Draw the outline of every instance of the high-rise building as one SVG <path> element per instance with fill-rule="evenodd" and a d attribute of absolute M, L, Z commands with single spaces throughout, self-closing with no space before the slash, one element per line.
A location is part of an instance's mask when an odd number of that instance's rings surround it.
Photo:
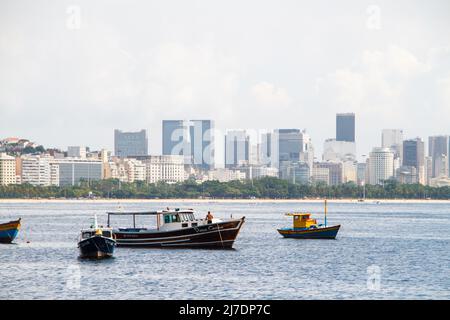
<path fill-rule="evenodd" d="M 131 156 L 144 156 L 148 155 L 148 140 L 146 130 L 142 130 L 138 132 L 125 132 L 116 129 L 114 132 L 114 152 L 115 156 L 123 158 Z"/>
<path fill-rule="evenodd" d="M 327 139 L 324 143 L 323 161 L 339 162 L 351 160 L 356 160 L 356 146 L 355 142 L 343 141 L 338 141 L 334 139 Z"/>
<path fill-rule="evenodd" d="M 383 148 L 375 147 L 369 155 L 369 184 L 374 185 L 383 184 L 385 180 L 391 179 L 393 177 L 394 155 L 392 151 L 388 148 Z"/>
<path fill-rule="evenodd" d="M 353 113 L 338 113 L 336 116 L 336 140 L 338 141 L 342 141 L 355 142 L 355 114 Z"/>
<path fill-rule="evenodd" d="M 442 176 L 449 176 L 449 160 L 448 162 L 449 154 L 449 136 L 442 135 L 440 136 L 430 136 L 429 139 L 428 149 L 428 154 L 431 158 L 432 163 L 431 174 L 431 178 Z"/>
<path fill-rule="evenodd" d="M 250 139 L 245 130 L 234 130 L 226 132 L 228 133 L 225 136 L 225 168 L 234 168 L 239 166 L 248 165 L 250 158 Z"/>
<path fill-rule="evenodd" d="M 0 153 L 0 185 L 6 185 L 15 184 L 17 183 L 16 174 L 16 160 L 13 156 L 9 156 L 5 153 Z"/>
<path fill-rule="evenodd" d="M 424 142 L 419 138 L 403 140 L 403 157 L 402 166 L 408 166 L 415 167 L 417 172 L 418 183 L 425 184 L 425 163 L 424 146 Z"/>
<path fill-rule="evenodd" d="M 399 129 L 383 129 L 382 132 L 382 142 L 381 144 L 382 148 L 387 148 L 392 149 L 390 150 L 394 152 L 394 158 L 401 158 L 402 157 L 403 131 Z"/>
<path fill-rule="evenodd" d="M 163 132 L 162 137 L 163 155 L 183 155 L 185 164 L 190 165 L 207 170 L 214 166 L 214 122 L 211 120 L 192 120 L 188 121 L 182 120 L 163 120 Z"/>
<path fill-rule="evenodd" d="M 277 129 L 274 133 L 275 139 L 272 139 L 271 147 L 272 159 L 274 159 L 274 155 L 273 151 L 277 150 L 278 159 L 274 160 L 276 161 L 281 174 L 283 170 L 283 166 L 290 166 L 295 163 L 300 162 L 306 162 L 310 168 L 310 174 L 311 174 L 314 157 L 314 149 L 312 145 L 310 137 L 305 130 L 302 131 L 298 129 Z M 273 142 L 275 142 L 276 146 Z"/>

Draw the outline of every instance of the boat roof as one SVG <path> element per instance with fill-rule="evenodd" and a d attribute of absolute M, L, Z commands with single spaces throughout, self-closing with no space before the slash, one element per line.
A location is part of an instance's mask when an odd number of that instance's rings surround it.
<path fill-rule="evenodd" d="M 151 215 L 168 214 L 187 213 L 193 213 L 193 209 L 183 209 L 185 210 L 178 209 L 174 209 L 176 210 L 171 210 L 151 211 L 125 211 L 107 212 L 108 215 Z"/>
<path fill-rule="evenodd" d="M 289 216 L 311 216 L 311 213 L 287 213 L 284 215 Z"/>

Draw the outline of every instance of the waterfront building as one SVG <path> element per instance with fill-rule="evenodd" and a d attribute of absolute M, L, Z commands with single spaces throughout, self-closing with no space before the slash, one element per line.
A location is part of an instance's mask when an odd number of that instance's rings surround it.
<path fill-rule="evenodd" d="M 151 155 L 153 156 L 139 157 L 134 157 L 145 165 L 146 169 L 146 179 L 147 183 L 165 182 L 170 183 L 175 183 L 184 181 L 187 179 L 187 175 L 185 171 L 184 159 L 182 155 Z"/>
<path fill-rule="evenodd" d="M 336 115 L 336 141 L 340 141 L 355 142 L 355 114 L 353 113 L 339 113 L 337 114 Z"/>
<path fill-rule="evenodd" d="M 412 166 L 416 168 L 417 172 L 418 179 L 416 183 L 425 184 L 425 162 L 424 147 L 424 143 L 419 137 L 414 139 L 403 140 L 403 157 L 402 166 Z"/>
<path fill-rule="evenodd" d="M 383 148 L 375 147 L 369 155 L 369 184 L 374 185 L 383 184 L 385 180 L 391 179 L 393 177 L 394 153 L 388 148 Z"/>
<path fill-rule="evenodd" d="M 10 156 L 5 153 L 0 153 L 0 185 L 7 185 L 16 184 L 17 182 L 16 165 L 16 161 L 15 157 Z"/>
<path fill-rule="evenodd" d="M 53 159 L 46 155 L 27 155 L 22 157 L 21 162 L 21 182 L 30 184 L 36 186 L 50 186 L 52 183 L 51 177 L 51 173 L 50 160 Z"/>
<path fill-rule="evenodd" d="M 123 158 L 131 156 L 144 156 L 148 155 L 148 140 L 146 130 L 142 130 L 138 132 L 124 132 L 120 130 L 116 129 L 114 132 L 114 154 L 115 156 Z"/>
<path fill-rule="evenodd" d="M 245 178 L 248 179 L 256 179 L 264 177 L 278 177 L 279 175 L 278 169 L 276 168 L 271 167 L 262 165 L 251 165 L 247 166 L 239 167 L 239 171 L 244 172 L 245 174 Z"/>
<path fill-rule="evenodd" d="M 396 177 L 398 181 L 402 184 L 413 184 L 417 183 L 418 179 L 418 173 L 416 167 L 412 166 L 402 166 L 396 170 Z"/>
<path fill-rule="evenodd" d="M 67 153 L 67 157 L 76 158 L 86 158 L 87 154 L 87 148 L 83 146 L 69 146 L 68 149 Z"/>
<path fill-rule="evenodd" d="M 310 179 L 311 175 L 310 171 L 310 166 L 304 162 L 299 161 L 295 162 L 289 162 L 281 167 L 280 178 L 295 184 L 306 184 L 310 183 Z"/>
<path fill-rule="evenodd" d="M 228 133 L 225 136 L 225 168 L 236 168 L 244 165 L 248 165 L 250 161 L 250 138 L 247 134 L 245 130 L 234 130 L 226 132 Z"/>
<path fill-rule="evenodd" d="M 357 184 L 360 185 L 364 185 L 366 182 L 366 173 L 367 163 L 363 162 L 365 163 L 357 163 Z"/>
<path fill-rule="evenodd" d="M 72 186 L 79 185 L 82 181 L 86 181 L 88 184 L 92 181 L 97 181 L 102 179 L 103 175 L 103 164 L 101 160 L 95 159 L 69 158 L 57 159 L 49 159 L 49 164 L 53 167 L 50 172 L 55 172 L 51 180 L 53 184 L 61 186 Z M 58 183 L 56 183 L 56 179 L 58 179 Z"/>
<path fill-rule="evenodd" d="M 208 172 L 208 180 L 216 180 L 220 182 L 227 182 L 237 180 L 245 180 L 246 178 L 246 173 L 240 170 L 235 169 L 221 168 L 217 168 Z"/>
<path fill-rule="evenodd" d="M 187 165 L 192 165 L 205 170 L 208 170 L 214 167 L 214 122 L 211 120 L 192 120 L 188 121 L 182 120 L 163 120 L 162 129 L 163 130 L 162 137 L 163 155 L 182 155 L 184 158 L 184 163 Z"/>
<path fill-rule="evenodd" d="M 323 167 L 319 166 L 315 163 L 313 167 L 311 180 L 313 184 L 323 183 L 327 185 L 329 185 L 330 177 L 330 169 L 327 167 Z"/>
<path fill-rule="evenodd" d="M 328 169 L 328 174 L 329 178 L 328 181 L 328 185 L 335 186 L 335 185 L 339 185 L 343 183 L 343 167 L 342 163 L 330 162 L 317 162 L 319 163 L 314 163 L 314 167 L 318 168 L 316 169 L 324 168 Z"/>
<path fill-rule="evenodd" d="M 432 158 L 431 178 L 443 176 L 449 176 L 449 160 L 448 162 L 449 156 L 449 136 L 443 135 L 438 136 L 430 136 L 428 146 L 428 155 Z"/>
<path fill-rule="evenodd" d="M 124 164 L 124 166 L 127 178 L 127 181 L 131 183 L 138 181 L 146 181 L 146 177 L 147 169 L 145 164 L 139 160 L 127 158 L 123 160 Z"/>

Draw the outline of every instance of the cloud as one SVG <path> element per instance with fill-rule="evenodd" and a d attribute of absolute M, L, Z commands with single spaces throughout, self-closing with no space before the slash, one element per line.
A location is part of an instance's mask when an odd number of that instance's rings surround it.
<path fill-rule="evenodd" d="M 261 82 L 252 86 L 250 90 L 252 96 L 259 105 L 267 107 L 271 107 L 276 108 L 285 107 L 291 104 L 292 100 L 285 88 L 275 86 L 275 85 L 268 82 Z"/>

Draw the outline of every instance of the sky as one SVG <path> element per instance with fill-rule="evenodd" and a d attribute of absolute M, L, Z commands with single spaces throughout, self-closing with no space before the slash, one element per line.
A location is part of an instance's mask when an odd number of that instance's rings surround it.
<path fill-rule="evenodd" d="M 450 2 L 446 0 L 414 1 L 384 1 L 344 0 L 340 1 L 262 0 L 228 0 L 102 1 L 0 0 L 0 138 L 15 136 L 29 139 L 45 146 L 65 149 L 70 145 L 85 145 L 93 149 L 113 149 L 113 132 L 115 128 L 129 131 L 148 130 L 150 154 L 161 154 L 161 123 L 163 119 L 212 119 L 220 132 L 230 129 L 250 129 L 253 133 L 278 128 L 301 128 L 309 132 L 319 159 L 325 139 L 335 137 L 335 114 L 339 112 L 354 112 L 356 116 L 357 155 L 368 154 L 371 148 L 381 144 L 381 130 L 387 128 L 403 129 L 406 138 L 422 137 L 426 142 L 429 135 L 450 134 Z"/>

